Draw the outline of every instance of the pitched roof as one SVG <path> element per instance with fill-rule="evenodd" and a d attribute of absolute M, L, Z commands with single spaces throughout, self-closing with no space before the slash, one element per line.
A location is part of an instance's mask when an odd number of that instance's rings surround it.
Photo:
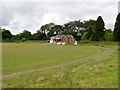
<path fill-rule="evenodd" d="M 55 38 L 60 39 L 64 38 L 66 36 L 64 35 L 56 35 Z"/>
<path fill-rule="evenodd" d="M 57 35 L 53 37 L 55 38 L 53 39 L 61 39 L 65 37 L 68 38 L 73 38 L 73 36 L 71 35 Z"/>
<path fill-rule="evenodd" d="M 68 39 L 69 38 L 73 38 L 73 36 L 71 35 L 66 35 Z"/>

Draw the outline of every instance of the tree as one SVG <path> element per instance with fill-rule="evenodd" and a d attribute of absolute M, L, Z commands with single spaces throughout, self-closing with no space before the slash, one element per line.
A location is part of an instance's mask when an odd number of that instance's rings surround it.
<path fill-rule="evenodd" d="M 2 32 L 2 39 L 5 40 L 10 40 L 12 36 L 11 32 L 8 30 L 3 29 Z"/>
<path fill-rule="evenodd" d="M 81 40 L 88 40 L 89 39 L 88 34 L 90 33 L 86 32 L 82 35 Z"/>
<path fill-rule="evenodd" d="M 67 23 L 66 22 L 63 26 L 65 32 L 65 30 L 69 31 L 72 31 L 77 33 L 77 36 L 79 36 L 83 35 L 85 31 L 84 24 L 84 23 L 79 20 L 74 20 L 76 21 L 71 21 Z"/>
<path fill-rule="evenodd" d="M 34 40 L 42 40 L 43 39 L 42 34 L 38 29 L 37 33 L 34 34 Z"/>
<path fill-rule="evenodd" d="M 120 41 L 120 13 L 119 13 L 116 19 L 116 20 L 114 28 L 114 40 L 116 41 Z"/>
<path fill-rule="evenodd" d="M 50 24 L 46 24 L 41 27 L 40 30 L 42 33 L 43 39 L 46 39 L 46 34 L 47 36 L 47 37 L 51 38 L 49 37 L 52 36 L 54 34 L 54 30 L 51 28 L 56 24 L 52 23 L 48 23 Z"/>
<path fill-rule="evenodd" d="M 113 31 L 111 29 L 107 29 L 105 32 L 104 37 L 105 41 L 113 41 Z"/>
<path fill-rule="evenodd" d="M 20 41 L 25 42 L 26 40 L 26 38 L 22 38 L 22 40 Z"/>
<path fill-rule="evenodd" d="M 18 40 L 22 39 L 21 33 L 20 33 L 16 35 L 16 39 Z"/>
<path fill-rule="evenodd" d="M 34 38 L 36 33 L 30 35 L 32 36 L 28 39 L 31 40 L 36 40 Z"/>
<path fill-rule="evenodd" d="M 80 40 L 81 36 L 84 34 L 85 30 L 84 23 L 79 20 L 74 20 L 76 21 L 71 21 L 67 23 L 66 22 L 63 26 L 63 32 L 61 33 L 66 34 L 72 34 L 76 40 Z"/>
<path fill-rule="evenodd" d="M 90 38 L 95 30 L 96 21 L 95 20 L 91 20 L 91 19 L 87 21 L 84 21 L 84 26 L 87 33 L 86 36 L 87 34 L 86 39 L 90 39 Z"/>
<path fill-rule="evenodd" d="M 53 30 L 50 30 L 54 32 L 52 32 L 53 36 L 55 33 L 55 35 L 60 34 L 62 33 L 63 29 L 62 25 L 54 25 L 51 29 Z M 51 36 L 51 32 L 49 32 L 49 36 Z"/>
<path fill-rule="evenodd" d="M 50 32 L 52 27 L 56 24 L 53 23 L 48 23 L 50 24 L 46 24 L 41 27 L 40 30 L 42 33 L 46 34 Z"/>
<path fill-rule="evenodd" d="M 105 25 L 103 20 L 101 16 L 100 15 L 97 19 L 95 27 L 95 32 L 94 30 L 92 37 L 91 35 L 91 40 L 97 41 L 101 41 L 104 40 L 104 35 Z"/>
<path fill-rule="evenodd" d="M 30 39 L 31 36 L 31 32 L 26 30 L 24 30 L 21 34 L 21 38 L 23 38 Z"/>
<path fill-rule="evenodd" d="M 17 40 L 18 36 L 17 38 L 17 35 L 12 35 L 11 41 L 12 40 Z"/>
<path fill-rule="evenodd" d="M 2 40 L 2 30 L 0 26 L 0 43 Z"/>

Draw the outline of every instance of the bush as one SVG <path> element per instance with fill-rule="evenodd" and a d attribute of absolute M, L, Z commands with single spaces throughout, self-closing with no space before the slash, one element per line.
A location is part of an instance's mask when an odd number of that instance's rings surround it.
<path fill-rule="evenodd" d="M 22 38 L 22 42 L 25 42 L 26 40 L 26 38 Z"/>
<path fill-rule="evenodd" d="M 88 40 L 89 39 L 88 36 L 88 32 L 86 32 L 82 35 L 81 40 Z"/>
<path fill-rule="evenodd" d="M 114 39 L 113 33 L 112 30 L 109 29 L 105 31 L 104 37 L 105 41 L 113 41 Z"/>

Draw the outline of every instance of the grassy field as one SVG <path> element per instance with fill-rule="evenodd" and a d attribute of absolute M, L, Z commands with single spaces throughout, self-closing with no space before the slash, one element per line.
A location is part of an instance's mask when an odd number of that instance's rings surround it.
<path fill-rule="evenodd" d="M 102 88 L 100 87 L 107 88 L 117 88 L 118 86 L 118 59 L 117 44 L 100 44 L 96 43 L 88 44 L 70 45 L 52 45 L 44 43 L 38 41 L 34 42 L 28 41 L 30 42 L 20 43 L 3 43 L 2 46 L 3 51 L 2 52 L 3 59 L 2 64 L 3 68 L 3 87 L 7 87 L 12 88 L 12 87 L 21 88 L 29 88 L 27 87 L 36 88 Z"/>

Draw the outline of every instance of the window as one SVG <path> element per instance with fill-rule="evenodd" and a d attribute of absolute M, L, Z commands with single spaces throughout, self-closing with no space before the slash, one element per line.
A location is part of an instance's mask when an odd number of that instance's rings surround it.
<path fill-rule="evenodd" d="M 64 40 L 65 41 L 66 41 L 65 37 Z"/>
<path fill-rule="evenodd" d="M 72 37 L 69 41 L 70 42 L 74 41 L 73 40 Z"/>

